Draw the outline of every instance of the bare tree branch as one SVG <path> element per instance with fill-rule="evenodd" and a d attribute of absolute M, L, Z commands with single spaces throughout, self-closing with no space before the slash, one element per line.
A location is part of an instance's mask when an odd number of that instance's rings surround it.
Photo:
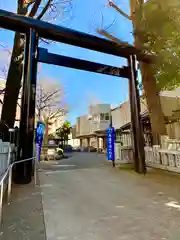
<path fill-rule="evenodd" d="M 36 0 L 32 0 L 28 1 L 30 2 L 26 1 L 26 5 L 25 3 L 27 10 L 28 8 L 28 7 L 35 3 Z"/>
<path fill-rule="evenodd" d="M 53 114 L 62 109 L 62 104 L 63 96 L 62 87 L 56 81 L 52 82 L 52 80 L 48 79 L 41 79 L 39 83 L 38 82 L 37 91 L 36 104 L 36 108 L 38 112 L 39 118 L 40 119 L 41 117 L 46 115 L 46 118 Z"/>
<path fill-rule="evenodd" d="M 4 66 L 0 68 L 0 70 L 2 73 L 4 77 L 4 79 L 6 79 L 8 70 L 8 69 L 9 68 Z M 0 92 L 0 94 L 1 94 L 1 93 Z"/>
<path fill-rule="evenodd" d="M 102 35 L 107 38 L 111 40 L 112 41 L 113 41 L 122 46 L 128 47 L 126 46 L 132 46 L 126 42 L 121 41 L 117 38 L 110 34 L 106 31 L 102 29 L 98 29 L 97 32 L 101 35 Z"/>
<path fill-rule="evenodd" d="M 135 13 L 136 3 L 141 4 L 139 3 L 143 0 L 137 1 L 139 0 L 129 0 L 130 4 L 131 18 L 132 19 L 134 17 Z"/>
<path fill-rule="evenodd" d="M 67 110 L 63 108 L 58 109 L 55 113 L 52 113 L 52 115 L 50 115 L 50 118 L 57 116 L 59 113 L 67 113 Z"/>
<path fill-rule="evenodd" d="M 106 32 L 109 28 L 110 30 L 110 27 L 114 25 L 115 21 L 115 20 L 110 24 L 108 25 L 110 26 L 105 27 L 104 29 Z"/>
<path fill-rule="evenodd" d="M 6 79 L 9 66 L 8 62 L 9 58 L 8 57 L 12 54 L 10 48 L 6 45 L 4 43 L 0 43 L 0 47 L 4 48 L 2 49 L 0 49 L 0 56 L 1 54 L 0 63 L 0 71 L 3 75 L 4 79 Z M 6 52 L 8 53 L 6 57 L 6 53 L 4 56 L 5 51 Z"/>
<path fill-rule="evenodd" d="M 28 14 L 28 17 L 34 17 L 37 12 L 42 0 L 36 0 L 34 3 L 34 4 L 31 10 Z"/>
<path fill-rule="evenodd" d="M 109 6 L 113 8 L 123 16 L 129 20 L 132 20 L 132 16 L 130 16 L 121 10 L 116 4 L 111 1 L 108 2 Z"/>
<path fill-rule="evenodd" d="M 42 99 L 43 102 L 47 102 L 48 101 L 55 95 L 61 91 L 61 89 L 57 89 L 59 90 L 56 90 L 48 95 L 48 96 L 44 98 L 46 99 Z"/>
<path fill-rule="evenodd" d="M 48 0 L 48 1 L 45 6 L 42 10 L 41 13 L 37 16 L 37 20 L 38 18 L 40 20 L 44 15 L 47 11 L 53 1 L 54 0 Z"/>
<path fill-rule="evenodd" d="M 0 42 L 0 46 L 6 50 L 4 51 L 7 51 L 11 56 L 12 52 L 8 49 L 8 47 L 1 43 Z"/>
<path fill-rule="evenodd" d="M 17 13 L 19 14 L 26 15 L 28 10 L 28 8 L 31 4 L 35 3 L 36 0 L 18 0 L 18 4 Z"/>
<path fill-rule="evenodd" d="M 44 43 L 49 45 L 50 44 L 51 44 L 55 41 L 47 40 L 46 40 L 42 38 L 41 37 L 39 41 L 41 42 L 39 43 Z"/>

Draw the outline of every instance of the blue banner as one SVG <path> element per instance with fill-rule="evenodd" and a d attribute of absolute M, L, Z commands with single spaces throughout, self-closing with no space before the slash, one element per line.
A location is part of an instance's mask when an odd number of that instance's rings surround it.
<path fill-rule="evenodd" d="M 113 127 L 111 127 L 107 129 L 107 159 L 110 160 L 114 161 L 115 159 L 115 147 L 114 149 L 115 141 L 115 131 Z"/>
<path fill-rule="evenodd" d="M 41 122 L 37 122 L 36 133 L 35 139 L 36 145 L 37 157 L 37 159 L 40 163 L 40 156 L 42 148 L 42 144 L 45 130 L 45 124 Z"/>

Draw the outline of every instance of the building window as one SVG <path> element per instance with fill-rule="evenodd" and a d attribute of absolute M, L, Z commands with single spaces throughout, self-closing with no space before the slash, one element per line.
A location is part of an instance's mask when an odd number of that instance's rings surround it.
<path fill-rule="evenodd" d="M 118 130 L 120 129 L 116 130 L 115 135 L 115 140 L 116 142 L 120 142 L 122 139 L 122 135 L 120 130 Z"/>
<path fill-rule="evenodd" d="M 105 120 L 109 120 L 110 119 L 109 114 L 110 113 L 106 113 L 105 116 Z"/>
<path fill-rule="evenodd" d="M 100 120 L 104 120 L 104 116 L 105 114 L 104 113 L 100 113 Z"/>
<path fill-rule="evenodd" d="M 109 113 L 100 113 L 100 120 L 104 120 L 108 121 L 110 118 Z"/>

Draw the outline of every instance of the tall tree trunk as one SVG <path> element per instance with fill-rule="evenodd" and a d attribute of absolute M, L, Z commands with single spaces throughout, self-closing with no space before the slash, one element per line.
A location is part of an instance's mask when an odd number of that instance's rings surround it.
<path fill-rule="evenodd" d="M 49 119 L 48 119 L 46 120 L 45 121 L 45 127 L 44 140 L 44 144 L 47 145 L 48 145 L 48 138 L 49 130 L 49 126 L 48 122 L 49 124 Z"/>
<path fill-rule="evenodd" d="M 160 101 L 159 90 L 156 83 L 156 78 L 155 78 L 153 73 L 152 66 L 148 64 L 142 63 L 141 63 L 142 83 L 143 83 L 144 93 L 146 98 L 148 110 L 150 118 L 152 131 L 153 139 L 153 144 L 159 144 L 159 139 L 158 135 L 165 135 L 166 133 L 166 128 L 165 124 L 164 115 L 162 111 L 161 103 Z"/>
<path fill-rule="evenodd" d="M 14 40 L 14 44 L 8 74 L 6 84 L 3 107 L 2 108 L 1 120 L 7 124 L 10 128 L 13 128 L 14 126 L 15 119 L 16 115 L 16 111 L 17 103 L 18 98 L 21 85 L 22 71 L 22 60 L 19 59 L 20 55 L 22 54 L 22 50 L 21 39 L 20 33 L 16 33 L 15 36 Z"/>
<path fill-rule="evenodd" d="M 153 143 L 154 145 L 159 144 L 159 135 L 166 135 L 166 129 L 164 117 L 162 110 L 161 102 L 160 101 L 159 90 L 157 86 L 156 79 L 153 70 L 152 66 L 153 65 L 142 62 L 140 64 L 140 68 L 142 76 L 142 82 L 145 95 L 147 103 L 149 115 L 150 116 L 151 126 L 153 138 Z M 138 24 L 136 22 L 136 4 L 135 0 L 130 0 L 131 12 L 133 28 L 134 28 L 134 32 L 136 33 L 136 30 L 138 28 Z M 135 46 L 139 49 L 143 49 L 143 43 L 137 34 L 135 34 Z M 139 15 L 140 13 L 139 18 L 141 19 L 143 11 L 142 9 L 144 1 L 145 0 L 140 0 L 139 3 L 139 9 L 140 7 Z"/>
<path fill-rule="evenodd" d="M 142 81 L 145 94 L 149 112 L 151 123 L 151 127 L 153 135 L 153 142 L 154 144 L 158 144 L 158 136 L 161 135 L 166 135 L 166 128 L 164 118 L 160 101 L 159 91 L 157 86 L 155 77 L 152 66 L 150 64 L 140 63 L 141 72 L 142 76 Z M 134 30 L 135 46 L 139 49 L 143 50 L 143 42 L 138 35 L 138 31 L 136 31 L 141 23 L 141 20 L 143 16 L 143 4 L 145 4 L 145 0 L 129 0 L 130 8 L 130 16 L 121 10 L 113 1 L 109 1 L 109 5 L 112 7 L 119 13 L 127 19 L 132 21 L 133 29 Z M 123 43 L 111 35 L 106 33 L 106 31 L 99 31 L 98 29 L 98 32 L 111 39 L 111 40 L 116 42 L 122 45 Z"/>

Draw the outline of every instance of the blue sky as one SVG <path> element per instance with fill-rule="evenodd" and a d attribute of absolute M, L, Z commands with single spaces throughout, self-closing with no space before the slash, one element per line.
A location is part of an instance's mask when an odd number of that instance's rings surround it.
<path fill-rule="evenodd" d="M 40 73 L 41 77 L 46 76 L 46 77 L 55 79 L 61 83 L 64 89 L 66 102 L 69 106 L 70 112 L 68 117 L 71 122 L 75 124 L 76 117 L 87 112 L 88 104 L 99 102 L 102 103 L 109 103 L 115 105 L 119 104 L 128 98 L 128 80 L 120 78 L 104 75 L 86 72 L 77 70 L 42 64 Z M 132 27 L 130 22 L 118 14 L 113 9 L 106 7 L 107 0 L 72 0 L 72 18 L 66 22 L 54 22 L 57 24 L 63 24 L 63 25 L 77 30 L 96 35 L 95 29 L 99 27 L 107 27 L 113 22 L 115 23 L 109 28 L 109 32 L 124 41 L 133 42 L 132 33 Z M 121 58 L 116 57 L 64 44 L 54 43 L 47 46 L 43 45 L 43 47 L 47 47 L 50 52 L 54 52 L 65 55 L 111 65 L 118 66 L 126 65 L 126 60 Z M 6 31 L 0 31 L 0 43 L 4 43 L 12 47 L 13 39 L 13 33 Z M 15 12 L 16 6 L 14 0 L 7 0 L 0 3 L 0 8 Z M 129 12 L 128 1 L 124 0 L 118 0 L 115 2 L 120 4 L 121 9 L 127 12 Z M 2 64 L 2 53 L 1 56 L 1 60 L 0 64 Z M 103 17 L 103 24 L 102 21 L 102 15 Z"/>

